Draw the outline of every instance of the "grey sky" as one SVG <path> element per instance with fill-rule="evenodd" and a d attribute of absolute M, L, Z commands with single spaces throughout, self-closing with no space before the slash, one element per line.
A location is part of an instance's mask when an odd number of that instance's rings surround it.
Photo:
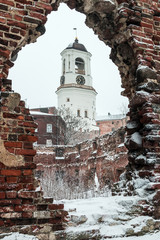
<path fill-rule="evenodd" d="M 57 12 L 53 12 L 48 16 L 48 20 L 45 26 L 46 28 L 46 33 L 42 36 L 38 38 L 36 43 L 28 45 L 19 52 L 15 65 L 10 72 L 9 78 L 12 79 L 13 91 L 20 93 L 23 100 L 27 100 L 27 105 L 31 108 L 36 107 L 53 106 L 57 106 L 57 97 L 55 92 L 59 84 L 61 73 L 61 59 L 60 52 L 68 46 L 75 38 L 75 32 L 73 28 L 78 28 L 78 38 L 80 43 L 84 44 L 88 51 L 92 53 L 91 64 L 91 69 L 93 80 L 93 85 L 98 93 L 97 98 L 97 115 L 105 115 L 109 112 L 112 114 L 120 113 L 120 109 L 123 103 L 127 103 L 127 98 L 122 97 L 120 94 L 122 90 L 120 86 L 121 82 L 117 68 L 109 58 L 110 48 L 106 47 L 104 43 L 100 41 L 96 35 L 94 35 L 93 30 L 88 28 L 85 24 L 85 15 L 79 13 L 73 10 L 70 10 L 66 5 L 62 4 Z"/>

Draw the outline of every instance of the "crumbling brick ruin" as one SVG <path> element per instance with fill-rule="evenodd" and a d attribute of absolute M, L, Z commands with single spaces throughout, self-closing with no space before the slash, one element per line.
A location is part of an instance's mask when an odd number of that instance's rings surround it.
<path fill-rule="evenodd" d="M 134 185 L 131 181 L 137 178 L 147 179 L 151 182 L 146 187 L 147 192 L 155 193 L 152 203 L 153 207 L 150 213 L 159 219 L 160 215 L 160 146 L 159 142 L 160 138 L 160 107 L 160 69 L 160 3 L 156 0 L 114 0 L 110 1 L 96 0 L 65 0 L 64 2 L 72 9 L 74 9 L 86 15 L 86 25 L 91 28 L 100 37 L 98 38 L 111 48 L 111 59 L 118 67 L 121 77 L 124 90 L 123 95 L 128 97 L 130 110 L 129 114 L 130 120 L 127 125 L 127 138 L 126 145 L 128 149 L 128 155 L 129 163 L 127 169 L 126 179 L 131 182 L 130 186 L 130 190 L 134 190 Z M 34 135 L 35 124 L 18 93 L 14 93 L 11 86 L 11 80 L 7 79 L 8 73 L 18 52 L 27 44 L 35 42 L 37 38 L 45 32 L 44 24 L 46 23 L 48 14 L 57 10 L 61 1 L 51 0 L 0 0 L 0 73 L 1 95 L 1 117 L 0 121 L 1 137 L 0 149 L 1 155 L 0 164 L 1 168 L 0 175 L 0 198 L 1 210 L 0 226 L 10 226 L 14 224 L 36 224 L 44 222 L 51 222 L 56 229 L 61 228 L 65 213 L 64 210 L 49 212 L 48 209 L 63 208 L 48 203 L 43 199 L 41 191 L 35 192 L 37 185 L 34 176 L 35 165 L 33 162 L 33 156 L 37 153 L 33 149 L 33 143 L 36 139 Z"/>
<path fill-rule="evenodd" d="M 112 186 L 115 182 L 119 181 L 120 174 L 124 172 L 125 168 L 128 163 L 127 154 L 127 150 L 124 144 L 124 138 L 125 132 L 124 128 L 120 128 L 120 129 L 112 133 L 97 137 L 91 140 L 87 140 L 76 145 L 70 146 L 65 145 L 45 148 L 40 146 L 36 147 L 37 153 L 34 159 L 37 167 L 36 170 L 36 175 L 40 178 L 44 192 L 47 197 L 53 197 L 57 199 L 73 198 L 79 196 L 79 198 L 86 194 L 90 194 L 94 197 L 94 190 L 97 194 L 104 193 L 108 194 Z"/>

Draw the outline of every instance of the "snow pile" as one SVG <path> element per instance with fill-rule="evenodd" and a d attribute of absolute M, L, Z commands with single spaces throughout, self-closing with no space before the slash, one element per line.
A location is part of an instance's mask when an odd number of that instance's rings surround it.
<path fill-rule="evenodd" d="M 73 222 L 66 230 L 68 234 L 78 234 L 83 233 L 88 231 L 93 232 L 97 231 L 100 236 L 101 236 L 100 240 L 111 238 L 119 240 L 135 240 L 135 238 L 138 240 L 160 240 L 160 232 L 153 235 L 154 236 L 152 239 L 152 233 L 141 237 L 133 236 L 135 237 L 129 237 L 130 232 L 136 235 L 146 227 L 149 221 L 152 221 L 152 218 L 148 216 L 140 216 L 140 214 L 137 214 L 137 209 L 134 214 L 132 209 L 136 209 L 135 204 L 141 199 L 137 196 L 126 197 L 122 196 L 113 196 L 111 197 L 100 197 L 88 199 L 74 200 L 63 200 L 64 205 L 66 210 L 69 212 L 70 218 Z M 80 219 L 84 219 L 84 223 L 82 220 L 81 224 L 75 224 L 78 222 L 78 218 Z M 76 219 L 76 221 L 73 220 Z"/>
<path fill-rule="evenodd" d="M 27 235 L 16 233 L 11 233 L 7 234 L 0 234 L 0 239 L 3 240 L 38 240 L 35 236 Z M 4 239 L 3 237 L 4 235 Z"/>

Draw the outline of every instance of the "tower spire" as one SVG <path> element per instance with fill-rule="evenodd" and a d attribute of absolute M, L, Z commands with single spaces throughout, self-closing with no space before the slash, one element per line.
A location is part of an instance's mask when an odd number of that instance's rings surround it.
<path fill-rule="evenodd" d="M 77 30 L 77 28 L 73 28 L 74 31 L 75 29 L 75 42 L 78 43 Z"/>

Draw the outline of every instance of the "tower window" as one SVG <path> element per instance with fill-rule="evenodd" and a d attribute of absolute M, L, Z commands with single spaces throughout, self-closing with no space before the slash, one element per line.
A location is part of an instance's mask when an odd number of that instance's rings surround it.
<path fill-rule="evenodd" d="M 63 61 L 63 76 L 65 73 L 65 58 Z"/>
<path fill-rule="evenodd" d="M 70 98 L 67 98 L 67 102 L 70 102 Z"/>
<path fill-rule="evenodd" d="M 83 59 L 81 58 L 76 58 L 75 61 L 75 73 L 80 74 L 85 74 L 85 64 Z"/>
<path fill-rule="evenodd" d="M 80 117 L 80 110 L 77 110 L 77 117 Z"/>
<path fill-rule="evenodd" d="M 52 124 L 47 124 L 46 129 L 47 133 L 51 133 L 52 131 Z"/>
<path fill-rule="evenodd" d="M 89 117 L 88 116 L 88 113 L 86 109 L 84 113 L 85 118 Z"/>

